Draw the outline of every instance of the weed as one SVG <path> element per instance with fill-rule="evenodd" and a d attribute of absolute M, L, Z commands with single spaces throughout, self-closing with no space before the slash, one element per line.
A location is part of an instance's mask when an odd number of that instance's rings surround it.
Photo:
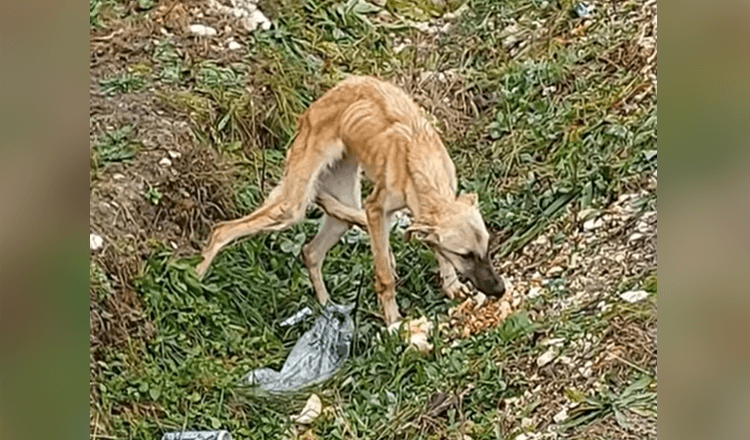
<path fill-rule="evenodd" d="M 111 96 L 122 93 L 128 93 L 139 90 L 145 86 L 145 80 L 141 75 L 128 72 L 109 77 L 100 81 L 100 85 L 104 93 Z"/>
<path fill-rule="evenodd" d="M 129 126 L 123 126 L 118 128 L 107 131 L 92 147 L 91 152 L 91 171 L 95 172 L 108 164 L 113 163 L 126 161 L 134 157 L 138 149 L 138 144 L 133 138 L 133 129 Z"/>
<path fill-rule="evenodd" d="M 155 187 L 149 186 L 144 195 L 144 196 L 150 203 L 154 205 L 158 205 L 161 200 L 163 195 L 159 189 Z"/>

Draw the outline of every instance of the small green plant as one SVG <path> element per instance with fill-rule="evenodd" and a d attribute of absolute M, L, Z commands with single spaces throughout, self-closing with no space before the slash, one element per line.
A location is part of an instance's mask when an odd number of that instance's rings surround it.
<path fill-rule="evenodd" d="M 158 205 L 161 200 L 163 195 L 158 188 L 149 186 L 144 195 L 147 200 L 154 205 Z"/>
<path fill-rule="evenodd" d="M 141 74 L 126 73 L 115 75 L 100 81 L 100 85 L 104 93 L 111 96 L 122 93 L 128 93 L 139 90 L 145 86 L 145 80 Z"/>
<path fill-rule="evenodd" d="M 656 392 L 651 390 L 652 378 L 644 376 L 636 380 L 625 388 L 619 395 L 608 389 L 601 390 L 597 396 L 585 398 L 582 402 L 571 411 L 569 420 L 563 424 L 563 429 L 569 429 L 575 427 L 581 427 L 589 424 L 595 420 L 607 417 L 614 416 L 617 423 L 623 428 L 629 428 L 625 412 L 629 411 L 644 417 L 656 417 L 656 410 L 655 406 Z"/>
<path fill-rule="evenodd" d="M 98 170 L 110 163 L 123 162 L 133 158 L 137 152 L 138 147 L 138 143 L 133 140 L 133 131 L 131 126 L 123 126 L 118 128 L 108 131 L 94 144 L 91 150 L 91 165 L 92 171 Z"/>

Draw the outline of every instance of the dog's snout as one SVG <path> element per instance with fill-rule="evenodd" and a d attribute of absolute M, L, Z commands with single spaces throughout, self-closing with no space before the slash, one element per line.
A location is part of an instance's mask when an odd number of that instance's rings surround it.
<path fill-rule="evenodd" d="M 497 275 L 488 259 L 477 266 L 474 272 L 470 277 L 476 288 L 486 294 L 495 297 L 501 297 L 505 292 L 505 285 L 501 277 Z"/>
<path fill-rule="evenodd" d="M 505 291 L 506 290 L 505 285 L 502 279 L 498 277 L 497 282 L 492 288 L 492 292 L 487 294 L 498 297 L 502 297 L 504 295 Z"/>

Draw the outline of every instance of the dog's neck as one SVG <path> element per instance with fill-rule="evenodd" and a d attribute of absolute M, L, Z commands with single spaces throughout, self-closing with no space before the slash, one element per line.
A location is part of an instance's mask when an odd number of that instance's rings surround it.
<path fill-rule="evenodd" d="M 423 175 L 414 175 L 412 178 L 413 190 L 407 200 L 408 207 L 411 212 L 415 222 L 429 225 L 433 225 L 436 219 L 440 218 L 441 214 L 456 201 L 456 193 L 450 185 L 450 180 L 444 176 L 430 176 L 433 178 L 427 178 Z"/>

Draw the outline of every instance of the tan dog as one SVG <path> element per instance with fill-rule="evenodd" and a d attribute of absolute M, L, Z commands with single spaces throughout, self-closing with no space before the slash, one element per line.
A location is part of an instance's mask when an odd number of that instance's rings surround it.
<path fill-rule="evenodd" d="M 260 208 L 248 216 L 216 225 L 202 254 L 204 259 L 197 268 L 198 275 L 203 276 L 219 250 L 235 239 L 265 231 L 282 230 L 301 220 L 310 204 L 315 202 L 325 211 L 319 232 L 303 249 L 302 256 L 319 302 L 324 305 L 329 295 L 321 278 L 321 266 L 327 252 L 354 223 L 366 229 L 370 235 L 375 268 L 377 294 L 388 326 L 400 321 L 400 316 L 395 298 L 395 264 L 390 249 L 388 236 L 394 213 L 407 207 L 415 222 L 406 232 L 421 239 L 433 249 L 438 260 L 444 292 L 452 299 L 458 292 L 468 292 L 467 287 L 458 279 L 457 272 L 484 293 L 500 297 L 505 291 L 503 282 L 493 269 L 488 254 L 488 233 L 478 209 L 476 194 L 456 195 L 457 187 L 454 165 L 434 128 L 428 122 L 412 99 L 398 87 L 371 77 L 349 77 L 324 94 L 299 119 L 299 132 L 288 152 L 283 179 Z M 360 167 L 375 186 L 362 211 L 360 192 Z"/>

